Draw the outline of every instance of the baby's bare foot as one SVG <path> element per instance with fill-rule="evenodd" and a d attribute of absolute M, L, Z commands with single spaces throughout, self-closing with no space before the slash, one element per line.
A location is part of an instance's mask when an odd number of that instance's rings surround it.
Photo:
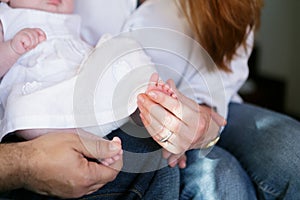
<path fill-rule="evenodd" d="M 109 158 L 101 159 L 100 162 L 104 165 L 108 166 L 111 165 L 120 159 L 123 153 L 122 147 L 121 149 L 120 147 L 120 151 L 115 155 Z M 121 142 L 120 138 L 116 137 L 115 136 L 112 140 L 112 142 L 116 142 L 115 143 L 120 145 L 121 147 Z"/>
<path fill-rule="evenodd" d="M 176 94 L 174 92 L 170 86 L 166 83 L 162 81 L 159 77 L 157 73 L 153 73 L 149 81 L 149 84 L 146 93 L 150 92 L 152 90 L 157 90 L 166 94 L 173 97 L 173 98 L 177 98 Z"/>

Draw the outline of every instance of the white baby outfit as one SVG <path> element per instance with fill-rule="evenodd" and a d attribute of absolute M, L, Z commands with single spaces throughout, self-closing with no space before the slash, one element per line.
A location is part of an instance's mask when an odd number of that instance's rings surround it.
<path fill-rule="evenodd" d="M 9 71 L 2 80 L 1 85 L 1 100 L 5 105 L 8 94 L 11 92 L 13 86 L 19 85 L 22 89 L 22 94 L 27 94 L 36 91 L 67 79 L 73 77 L 76 73 L 80 64 L 84 58 L 91 51 L 92 47 L 80 39 L 80 26 L 81 20 L 78 15 L 70 15 L 60 14 L 28 9 L 12 9 L 5 4 L 1 4 L 1 14 L 0 18 L 3 26 L 4 38 L 5 41 L 12 39 L 16 34 L 16 33 L 25 28 L 41 28 L 46 34 L 47 39 L 32 50 L 26 53 L 19 58 L 17 62 Z"/>
<path fill-rule="evenodd" d="M 94 49 L 80 39 L 80 17 L 76 15 L 66 15 L 28 9 L 13 9 L 1 2 L 0 7 L 0 19 L 2 23 L 5 41 L 12 39 L 15 34 L 23 28 L 40 28 L 46 33 L 47 39 L 35 48 L 22 56 L 3 78 L 0 85 L 0 92 L 1 108 L 0 112 L 1 120 L 1 138 L 6 134 L 13 131 L 22 129 L 65 128 L 88 128 L 96 134 L 102 136 L 119 127 L 136 108 L 136 97 L 138 93 L 145 91 L 150 75 L 155 71 L 149 59 L 141 50 L 136 42 L 126 38 L 108 38 L 100 40 L 98 47 Z M 126 45 L 123 49 L 119 47 Z"/>

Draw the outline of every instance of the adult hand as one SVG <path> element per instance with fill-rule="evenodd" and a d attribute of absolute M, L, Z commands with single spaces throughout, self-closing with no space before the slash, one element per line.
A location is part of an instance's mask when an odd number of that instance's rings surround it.
<path fill-rule="evenodd" d="M 220 127 L 225 125 L 226 123 L 225 119 L 219 115 L 206 105 L 199 105 L 194 101 L 192 99 L 188 98 L 178 91 L 173 81 L 169 79 L 167 82 L 178 98 L 176 99 L 160 91 L 151 90 L 145 94 L 140 94 L 138 97 L 138 106 L 141 113 L 140 116 L 146 128 L 155 141 L 170 153 L 165 152 L 164 153 L 164 157 L 180 158 L 187 150 L 192 149 L 203 148 L 218 136 Z M 169 130 L 173 133 L 167 141 L 160 141 L 164 138 L 169 135 Z M 171 153 L 177 154 L 172 156 Z"/>
<path fill-rule="evenodd" d="M 122 158 L 121 158 L 113 164 L 109 166 L 106 166 L 98 162 L 95 162 L 96 158 L 98 160 L 115 156 L 121 150 L 121 144 L 93 136 L 85 132 L 81 132 L 80 134 L 68 133 L 57 133 L 47 134 L 36 139 L 24 143 L 23 154 L 22 160 L 18 161 L 21 166 L 21 174 L 23 183 L 23 187 L 41 194 L 66 198 L 76 198 L 96 191 L 110 181 L 114 180 L 122 166 Z"/>

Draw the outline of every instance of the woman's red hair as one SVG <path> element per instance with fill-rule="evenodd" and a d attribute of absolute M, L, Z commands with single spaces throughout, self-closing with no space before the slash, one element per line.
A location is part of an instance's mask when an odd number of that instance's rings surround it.
<path fill-rule="evenodd" d="M 249 30 L 259 27 L 260 20 L 260 12 L 263 5 L 262 0 L 179 0 L 179 5 L 185 16 L 186 16 L 194 34 L 194 37 L 210 55 L 219 68 L 226 71 L 231 71 L 228 64 L 233 58 L 239 45 L 244 45 L 246 48 L 246 40 Z"/>

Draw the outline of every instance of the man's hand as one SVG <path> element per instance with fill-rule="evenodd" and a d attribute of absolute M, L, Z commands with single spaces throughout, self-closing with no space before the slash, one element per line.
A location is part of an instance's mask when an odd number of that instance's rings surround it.
<path fill-rule="evenodd" d="M 41 29 L 37 28 L 25 28 L 18 32 L 11 41 L 10 44 L 11 47 L 13 51 L 17 54 L 21 55 L 34 48 L 43 41 L 46 40 L 46 35 Z"/>
<path fill-rule="evenodd" d="M 53 133 L 47 134 L 30 141 L 16 144 L 8 144 L 14 150 L 10 152 L 14 153 L 14 160 L 11 161 L 15 167 L 17 172 L 9 174 L 19 178 L 20 184 L 13 184 L 18 187 L 23 187 L 41 194 L 66 198 L 76 198 L 96 191 L 110 181 L 114 180 L 122 166 L 122 158 L 121 158 L 108 167 L 96 161 L 107 158 L 112 157 L 119 153 L 121 149 L 121 145 L 119 142 L 109 141 L 103 139 L 84 132 L 78 134 L 74 133 Z M 4 185 L 1 182 L 6 180 L 0 177 L 0 185 Z M 0 171 L 5 173 L 5 169 L 0 166 Z M 3 151 L 0 151 L 1 159 L 3 155 Z M 5 149 L 5 143 L 0 147 Z M 14 188 L 5 188 L 9 190 Z M 8 158 L 10 154 L 5 157 Z"/>

